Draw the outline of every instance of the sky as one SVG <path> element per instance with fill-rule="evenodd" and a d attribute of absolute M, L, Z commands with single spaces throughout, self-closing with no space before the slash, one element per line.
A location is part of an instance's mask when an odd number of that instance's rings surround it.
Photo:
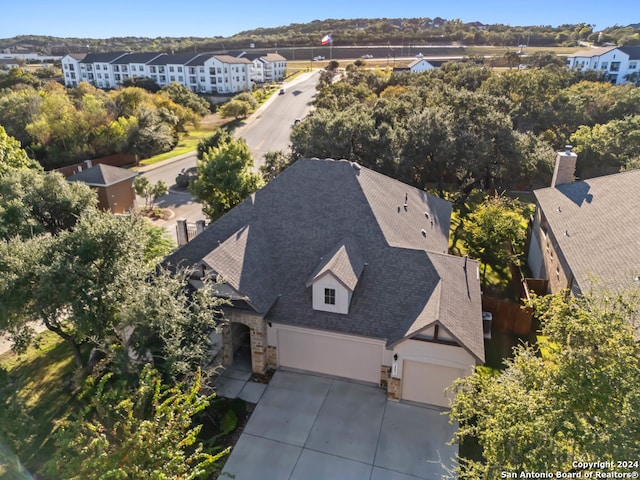
<path fill-rule="evenodd" d="M 111 0 L 98 2 L 83 0 L 0 0 L 0 39 L 26 34 L 89 38 L 105 38 L 121 36 L 157 37 L 195 36 L 199 37 L 230 36 L 241 31 L 264 27 L 274 27 L 330 18 L 384 18 L 439 17 L 450 19 L 458 18 L 465 22 L 478 21 L 489 24 L 502 23 L 514 26 L 575 24 L 583 22 L 596 25 L 596 30 L 609 26 L 640 23 L 640 2 L 636 0 L 620 0 L 610 3 L 599 0 L 542 0 L 516 1 L 494 0 L 442 0 L 438 2 L 427 0 L 245 0 L 238 1 L 220 0 Z"/>

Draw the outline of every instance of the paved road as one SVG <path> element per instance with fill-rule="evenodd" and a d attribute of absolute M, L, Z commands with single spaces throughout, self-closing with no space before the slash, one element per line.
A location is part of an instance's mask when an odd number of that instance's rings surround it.
<path fill-rule="evenodd" d="M 288 150 L 290 130 L 296 118 L 301 118 L 307 115 L 311 109 L 311 103 L 316 94 L 316 86 L 319 76 L 318 72 L 312 72 L 301 75 L 291 82 L 285 83 L 286 93 L 272 97 L 235 132 L 236 136 L 245 138 L 251 150 L 254 160 L 254 167 L 256 171 L 263 162 L 263 153 L 276 150 Z M 195 152 L 162 163 L 140 169 L 142 175 L 147 177 L 153 184 L 162 179 L 170 186 L 170 193 L 160 198 L 156 204 L 160 207 L 169 209 L 174 212 L 174 216 L 166 220 L 154 220 L 153 224 L 166 228 L 171 238 L 176 239 L 176 220 L 183 217 L 190 223 L 206 218 L 202 211 L 202 205 L 196 202 L 188 192 L 178 188 L 175 184 L 175 179 L 181 170 L 196 167 L 196 157 Z M 144 205 L 144 199 L 138 196 L 138 205 Z"/>
<path fill-rule="evenodd" d="M 319 78 L 319 72 L 309 72 L 301 75 L 291 82 L 285 83 L 286 93 L 282 95 L 275 95 L 239 128 L 235 132 L 236 136 L 244 138 L 250 147 L 256 169 L 265 162 L 263 156 L 266 152 L 281 150 L 288 151 L 290 144 L 289 140 L 290 130 L 296 118 L 301 118 L 307 115 L 311 110 L 311 104 L 317 92 L 316 88 Z"/>

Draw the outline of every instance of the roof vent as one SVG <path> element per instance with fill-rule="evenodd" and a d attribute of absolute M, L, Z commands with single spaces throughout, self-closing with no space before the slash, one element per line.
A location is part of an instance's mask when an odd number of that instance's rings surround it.
<path fill-rule="evenodd" d="M 426 239 L 427 233 L 424 229 L 423 230 L 422 228 L 421 232 L 424 238 L 425 237 Z"/>
<path fill-rule="evenodd" d="M 639 282 L 640 282 L 640 274 L 634 276 L 634 281 Z"/>
<path fill-rule="evenodd" d="M 573 145 L 565 145 L 565 154 L 567 155 L 571 154 L 572 146 Z"/>
<path fill-rule="evenodd" d="M 561 212 L 561 208 L 559 205 L 557 208 L 557 212 L 561 213 L 562 211 Z"/>
<path fill-rule="evenodd" d="M 352 162 L 351 164 L 352 166 L 355 170 L 360 171 L 362 167 L 358 164 L 356 162 Z"/>
<path fill-rule="evenodd" d="M 406 202 L 403 206 L 405 211 L 408 211 L 408 205 Z"/>
<path fill-rule="evenodd" d="M 566 230 L 565 229 L 564 236 L 568 237 L 570 236 L 568 230 Z"/>
<path fill-rule="evenodd" d="M 427 219 L 429 219 L 429 213 L 425 211 L 424 214 Z"/>

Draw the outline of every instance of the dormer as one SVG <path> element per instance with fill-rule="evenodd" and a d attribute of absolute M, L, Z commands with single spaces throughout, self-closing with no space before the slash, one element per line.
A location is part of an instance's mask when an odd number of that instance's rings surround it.
<path fill-rule="evenodd" d="M 355 239 L 346 239 L 338 244 L 335 248 L 322 258 L 319 265 L 306 283 L 306 287 L 312 287 L 312 308 L 316 310 L 344 314 L 348 314 L 352 296 L 365 265 L 359 248 Z"/>

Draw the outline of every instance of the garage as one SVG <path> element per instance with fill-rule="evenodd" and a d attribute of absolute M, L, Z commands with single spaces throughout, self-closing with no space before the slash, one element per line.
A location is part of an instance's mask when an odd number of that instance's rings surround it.
<path fill-rule="evenodd" d="M 332 335 L 325 332 L 281 329 L 277 330 L 278 346 L 278 361 L 280 366 L 315 372 L 379 384 L 382 360 L 383 344 L 374 341 L 336 334 Z"/>
<path fill-rule="evenodd" d="M 452 385 L 457 378 L 464 376 L 464 371 L 460 369 L 433 364 L 408 360 L 403 361 L 402 384 L 402 399 L 404 400 L 440 406 L 443 407 L 448 407 L 451 394 L 445 395 L 445 389 Z"/>

